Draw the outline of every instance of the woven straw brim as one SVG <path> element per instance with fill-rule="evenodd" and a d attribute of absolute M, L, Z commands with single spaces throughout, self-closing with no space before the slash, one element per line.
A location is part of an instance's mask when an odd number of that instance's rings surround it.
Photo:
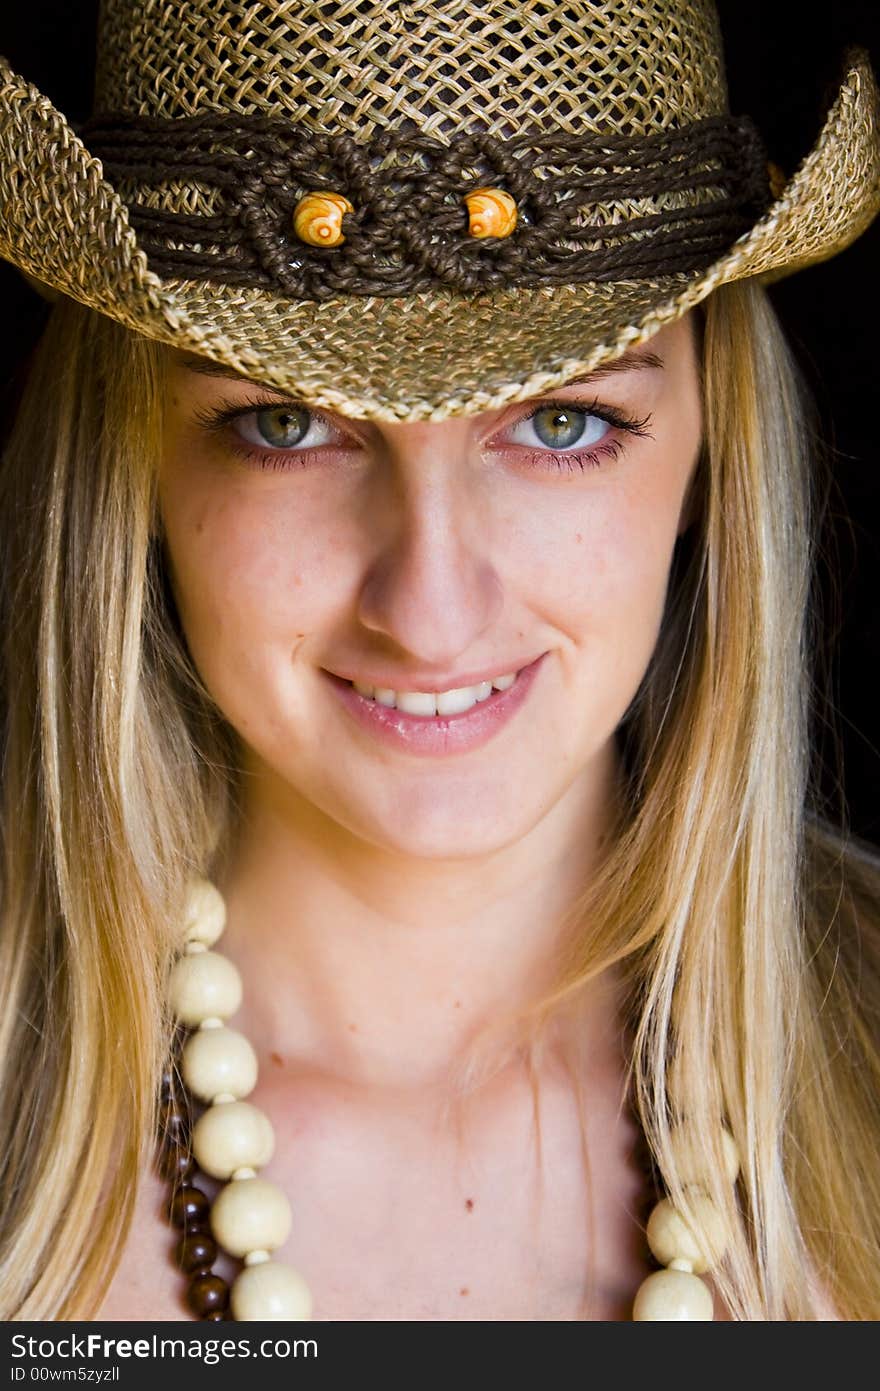
<path fill-rule="evenodd" d="M 835 255 L 859 236 L 880 210 L 880 99 L 869 59 L 857 52 L 812 150 L 764 217 L 708 270 L 658 279 L 496 292 L 470 297 L 442 290 L 401 298 L 361 297 L 295 303 L 262 290 L 191 280 L 162 280 L 150 271 L 128 219 L 125 205 L 65 119 L 37 89 L 19 77 L 0 58 L 0 254 L 37 280 L 118 320 L 136 332 L 208 358 L 313 405 L 374 421 L 433 420 L 498 408 L 562 384 L 647 339 L 725 283 L 754 275 L 767 282 Z"/>

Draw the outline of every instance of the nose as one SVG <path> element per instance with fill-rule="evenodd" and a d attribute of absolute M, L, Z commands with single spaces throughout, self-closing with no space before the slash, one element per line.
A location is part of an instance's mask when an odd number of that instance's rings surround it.
<path fill-rule="evenodd" d="M 360 594 L 359 617 L 364 627 L 383 636 L 421 667 L 434 665 L 447 673 L 464 654 L 472 652 L 481 635 L 494 625 L 505 601 L 496 562 L 499 539 L 489 493 L 490 475 L 475 455 L 471 421 L 456 419 L 439 422 L 406 422 L 384 428 L 386 468 L 379 471 L 382 481 L 366 520 L 374 542 Z"/>

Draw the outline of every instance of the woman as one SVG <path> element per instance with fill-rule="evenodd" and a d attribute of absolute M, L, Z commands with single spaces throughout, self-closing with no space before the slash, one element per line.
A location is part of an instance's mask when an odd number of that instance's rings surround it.
<path fill-rule="evenodd" d="M 438 29 L 361 5 L 354 49 L 343 12 L 289 55 L 351 98 L 335 145 L 313 121 L 303 138 L 313 175 L 259 123 L 286 101 L 278 32 L 242 34 L 236 77 L 225 6 L 193 8 L 216 37 L 217 67 L 175 13 L 143 32 L 123 5 L 105 7 L 101 108 L 84 132 L 109 184 L 57 115 L 7 70 L 0 97 L 5 148 L 19 151 L 6 191 L 5 255 L 61 294 L 35 357 L 2 472 L 5 768 L 3 776 L 3 1313 L 6 1318 L 466 1319 L 877 1318 L 880 860 L 824 818 L 808 778 L 813 490 L 806 399 L 760 280 L 841 250 L 877 213 L 873 75 L 857 56 L 810 158 L 784 188 L 746 123 L 726 119 L 713 7 L 659 3 L 632 27 L 607 7 L 479 7 L 446 5 L 462 82 L 437 68 Z M 554 137 L 578 199 L 513 160 L 514 138 L 570 8 L 609 60 L 589 81 L 556 74 L 579 119 Z M 492 133 L 466 152 L 506 170 L 504 186 L 448 170 L 449 132 L 488 108 L 470 63 L 489 40 L 507 65 Z M 622 53 L 648 77 L 643 128 L 618 92 Z M 412 150 L 413 101 L 428 89 L 415 148 L 429 168 L 381 163 Z M 389 116 L 375 57 L 393 65 L 402 126 Z M 66 192 L 64 237 L 32 226 Z M 313 6 L 272 7 L 301 39 Z M 359 122 L 377 144 L 369 161 L 347 141 Z M 694 81 L 670 85 L 683 42 Z M 176 104 L 190 77 L 209 104 Z M 640 1130 L 654 1159 L 646 1174 L 637 1159 Z"/>

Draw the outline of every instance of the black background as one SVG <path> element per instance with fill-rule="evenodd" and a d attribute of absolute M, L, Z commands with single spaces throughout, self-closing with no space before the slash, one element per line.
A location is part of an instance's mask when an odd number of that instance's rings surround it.
<path fill-rule="evenodd" d="M 821 540 L 821 572 L 826 614 L 827 650 L 816 671 L 828 692 L 842 746 L 844 786 L 852 828 L 880 845 L 880 716 L 872 678 L 880 651 L 880 618 L 878 614 L 880 517 L 877 326 L 879 305 L 880 220 L 844 254 L 771 287 L 770 293 L 818 402 L 825 436 L 833 448 L 837 484 Z M 755 117 L 773 159 L 790 174 L 815 142 L 825 107 L 837 89 L 844 49 L 855 42 L 869 49 L 876 71 L 880 69 L 880 6 L 843 0 L 831 5 L 733 0 L 720 5 L 727 57 L 731 111 Z M 0 50 L 15 70 L 34 83 L 74 122 L 85 119 L 90 109 L 97 0 L 34 0 L 0 16 Z M 13 269 L 0 261 L 0 290 L 7 329 L 0 350 L 0 428 L 4 428 L 15 401 L 22 367 L 45 319 L 45 306 Z M 838 806 L 834 742 L 825 726 L 830 709 L 818 728 L 817 757 L 826 794 Z"/>

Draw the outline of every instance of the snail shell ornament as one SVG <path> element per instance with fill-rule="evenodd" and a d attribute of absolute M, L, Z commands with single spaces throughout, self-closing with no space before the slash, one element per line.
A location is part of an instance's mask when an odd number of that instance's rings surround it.
<path fill-rule="evenodd" d="M 317 190 L 309 193 L 299 200 L 293 213 L 293 225 L 295 233 L 300 240 L 310 245 L 328 247 L 336 246 L 346 241 L 341 229 L 344 214 L 354 212 L 354 206 L 345 196 L 333 191 Z"/>
<path fill-rule="evenodd" d="M 469 234 L 476 238 L 493 237 L 505 237 L 511 234 L 517 224 L 517 209 L 515 200 L 505 191 L 497 188 L 488 187 L 474 190 L 464 198 L 469 214 Z"/>

